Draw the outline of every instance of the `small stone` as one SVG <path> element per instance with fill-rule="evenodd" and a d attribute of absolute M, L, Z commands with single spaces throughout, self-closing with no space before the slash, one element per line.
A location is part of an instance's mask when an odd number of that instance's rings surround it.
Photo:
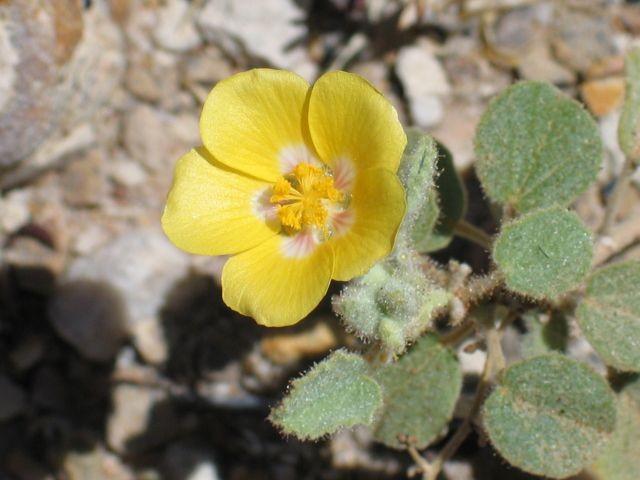
<path fill-rule="evenodd" d="M 123 186 L 130 187 L 134 187 L 144 183 L 147 178 L 147 174 L 140 164 L 129 159 L 125 155 L 121 155 L 108 165 L 109 174 L 114 181 Z"/>
<path fill-rule="evenodd" d="M 624 99 L 625 81 L 623 77 L 611 77 L 602 79 L 592 80 L 583 83 L 580 87 L 581 94 L 590 111 L 597 116 L 603 116 L 608 114 L 622 105 Z"/>
<path fill-rule="evenodd" d="M 448 105 L 441 123 L 432 132 L 433 136 L 443 143 L 451 151 L 456 168 L 460 171 L 464 171 L 472 165 L 475 157 L 473 142 L 476 127 L 484 110 L 484 103 L 476 102 L 462 101 L 457 99 Z"/>
<path fill-rule="evenodd" d="M 424 128 L 436 125 L 442 118 L 443 113 L 442 98 L 450 93 L 450 87 L 443 68 L 436 58 L 428 44 L 423 43 L 402 48 L 398 54 L 396 66 L 396 71 L 404 86 L 412 117 L 415 123 Z"/>
<path fill-rule="evenodd" d="M 50 311 L 53 322 L 60 334 L 89 358 L 105 360 L 113 357 L 126 334 L 133 334 L 136 345 L 140 346 L 150 359 L 162 358 L 167 347 L 161 343 L 154 346 L 154 342 L 162 342 L 160 315 L 167 296 L 174 287 L 187 273 L 189 262 L 188 256 L 173 246 L 159 229 L 154 228 L 132 229 L 89 255 L 75 260 L 70 264 L 66 275 L 52 302 Z M 158 334 L 144 338 L 148 333 L 154 331 Z M 138 327 L 137 323 L 147 323 L 146 327 Z M 148 322 L 156 322 L 151 327 Z"/>
<path fill-rule="evenodd" d="M 203 446 L 195 445 L 190 442 L 179 442 L 172 445 L 166 450 L 163 463 L 166 480 L 220 480 L 220 476 L 214 456 L 206 450 Z"/>
<path fill-rule="evenodd" d="M 197 116 L 191 114 L 175 116 L 161 110 L 153 108 L 147 105 L 139 105 L 133 109 L 126 119 L 125 124 L 124 144 L 130 155 L 151 171 L 171 171 L 177 159 L 199 143 L 199 129 Z"/>
<path fill-rule="evenodd" d="M 50 303 L 48 312 L 51 323 L 58 334 L 65 340 L 76 348 L 84 357 L 97 361 L 108 361 L 113 358 L 128 335 L 126 320 L 126 309 L 120 294 L 108 284 L 97 281 L 83 280 L 67 282 L 58 287 Z"/>
<path fill-rule="evenodd" d="M 163 103 L 163 106 L 170 105 L 179 91 L 179 75 L 178 58 L 173 54 L 159 50 L 149 52 L 134 50 L 129 56 L 129 67 L 126 74 L 125 80 L 128 90 L 146 102 Z"/>
<path fill-rule="evenodd" d="M 159 323 L 155 318 L 147 318 L 133 324 L 133 332 L 136 348 L 147 363 L 157 365 L 165 363 L 168 357 L 169 347 L 164 332 Z"/>
<path fill-rule="evenodd" d="M 26 406 L 25 401 L 25 395 L 22 389 L 6 376 L 4 375 L 0 375 L 0 421 L 5 421 L 19 415 L 24 411 Z"/>
<path fill-rule="evenodd" d="M 213 45 L 208 45 L 203 51 L 199 51 L 189 57 L 186 63 L 185 70 L 186 81 L 205 84 L 209 88 L 219 81 L 231 76 L 234 72 L 229 61 L 218 46 Z"/>
<path fill-rule="evenodd" d="M 614 40 L 614 30 L 607 15 L 599 15 L 587 10 L 569 9 L 563 9 L 554 18 L 552 42 L 555 55 L 562 63 L 579 72 L 584 73 L 590 70 L 592 65 L 617 54 L 617 50 Z"/>
<path fill-rule="evenodd" d="M 28 370 L 38 363 L 44 357 L 45 345 L 43 339 L 39 336 L 34 335 L 26 338 L 11 351 L 9 356 L 12 366 L 19 372 L 23 372 Z"/>
<path fill-rule="evenodd" d="M 333 332 L 326 323 L 322 322 L 316 324 L 313 328 L 298 333 L 294 333 L 279 335 L 275 335 L 265 338 L 261 342 L 261 349 L 265 356 L 275 363 L 280 365 L 293 363 L 305 358 L 311 358 L 319 356 L 337 345 L 337 338 Z"/>
<path fill-rule="evenodd" d="M 61 274 L 64 268 L 65 257 L 62 253 L 49 247 L 39 240 L 30 236 L 19 236 L 12 240 L 4 252 L 4 260 L 6 264 L 13 268 L 18 284 L 23 288 L 48 295 L 54 287 L 56 278 Z"/>
<path fill-rule="evenodd" d="M 102 165 L 106 162 L 100 151 L 94 150 L 82 158 L 71 163 L 65 170 L 61 178 L 61 182 L 64 198 L 66 203 L 74 207 L 96 207 L 103 201 L 106 195 L 106 183 L 102 171 Z"/>
<path fill-rule="evenodd" d="M 258 3 L 232 0 L 209 0 L 198 17 L 198 22 L 206 38 L 220 46 L 232 56 L 237 56 L 244 48 L 250 56 L 268 62 L 271 66 L 292 70 L 310 81 L 314 76 L 318 67 L 309 59 L 307 51 L 301 46 L 291 46 L 307 35 L 304 19 L 304 10 L 299 6 L 300 2 L 289 0 L 262 0 Z"/>
<path fill-rule="evenodd" d="M 163 443 L 179 432 L 177 427 L 178 421 L 177 414 L 169 402 L 167 393 L 160 389 L 121 384 L 113 389 L 112 398 L 112 412 L 107 420 L 107 441 L 109 446 L 118 453 L 138 453 Z"/>
<path fill-rule="evenodd" d="M 179 52 L 183 52 L 197 48 L 201 45 L 202 40 L 195 26 L 193 19 L 192 7 L 187 0 L 170 0 L 159 10 L 159 20 L 154 32 L 154 38 L 161 47 L 168 50 Z"/>
<path fill-rule="evenodd" d="M 65 456 L 62 468 L 68 480 L 133 480 L 137 478 L 120 460 L 117 456 L 104 450 L 105 449 L 99 447 L 89 451 L 72 451 Z"/>
<path fill-rule="evenodd" d="M 556 60 L 552 55 L 551 48 L 546 39 L 547 33 L 540 32 L 536 40 L 528 51 L 522 58 L 517 69 L 524 80 L 543 81 L 559 85 L 572 85 L 575 81 L 575 73 Z"/>
<path fill-rule="evenodd" d="M 0 198 L 0 232 L 13 233 L 30 220 L 30 211 L 29 204 L 31 192 L 25 189 L 23 190 L 15 190 Z"/>

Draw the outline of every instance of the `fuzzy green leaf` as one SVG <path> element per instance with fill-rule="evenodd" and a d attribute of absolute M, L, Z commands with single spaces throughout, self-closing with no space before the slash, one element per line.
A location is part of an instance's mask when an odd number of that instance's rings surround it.
<path fill-rule="evenodd" d="M 637 390 L 640 386 L 640 377 L 636 377 L 632 384 L 624 388 L 618 396 L 618 412 L 616 426 L 613 437 L 595 463 L 588 472 L 596 480 L 637 480 L 640 474 L 640 404 L 638 399 L 634 397 L 633 386 Z"/>
<path fill-rule="evenodd" d="M 433 194 L 435 167 L 437 152 L 436 144 L 433 138 L 415 129 L 408 129 L 407 134 L 407 145 L 403 154 L 398 173 L 405 189 L 407 201 L 407 209 L 398 236 L 398 244 L 408 246 L 416 235 L 429 234 L 436 221 L 424 216 L 424 212 L 429 210 L 428 205 Z"/>
<path fill-rule="evenodd" d="M 467 205 L 467 192 L 454 164 L 451 152 L 441 143 L 437 141 L 437 153 L 435 187 L 432 191 L 428 202 L 420 213 L 418 224 L 426 227 L 415 229 L 413 233 L 413 242 L 417 250 L 422 253 L 432 252 L 446 247 L 450 242 L 453 236 L 453 231 L 457 222 L 465 216 Z"/>
<path fill-rule="evenodd" d="M 523 336 L 522 343 L 522 357 L 527 358 L 553 352 L 565 352 L 569 333 L 569 328 L 566 317 L 561 312 L 553 312 L 546 322 L 541 321 L 542 313 L 538 311 L 531 311 L 523 316 L 527 331 Z"/>
<path fill-rule="evenodd" d="M 557 207 L 531 212 L 504 226 L 494 245 L 493 257 L 500 270 L 504 273 L 507 287 L 516 292 L 536 298 L 554 298 L 577 285 L 589 271 L 593 254 L 591 235 L 576 214 Z"/>
<path fill-rule="evenodd" d="M 496 450 L 511 464 L 529 473 L 554 478 L 564 478 L 578 472 L 591 463 L 602 450 L 614 430 L 616 417 L 615 397 L 605 381 L 585 365 L 558 354 L 550 354 L 532 358 L 513 365 L 505 370 L 498 385 L 488 398 L 483 407 L 484 424 L 489 437 Z"/>
<path fill-rule="evenodd" d="M 640 261 L 629 261 L 604 267 L 592 275 L 587 284 L 587 292 L 577 311 L 578 321 L 586 338 L 607 364 L 623 371 L 640 371 Z"/>
<path fill-rule="evenodd" d="M 475 140 L 476 166 L 478 175 L 487 194 L 494 201 L 510 205 L 520 212 L 555 205 L 567 206 L 594 181 L 602 161 L 603 147 L 596 123 L 580 104 L 571 99 L 549 84 L 538 82 L 521 82 L 510 87 L 492 101 L 477 127 Z"/>
<path fill-rule="evenodd" d="M 404 355 L 396 363 L 383 366 L 376 372 L 375 377 L 383 388 L 384 406 L 382 414 L 374 429 L 374 438 L 392 448 L 402 448 L 406 445 L 400 439 L 405 439 L 418 448 L 424 448 L 440 434 L 452 416 L 455 404 L 460 392 L 462 381 L 462 373 L 455 354 L 438 343 L 434 336 L 428 335 L 423 337 Z"/>
<path fill-rule="evenodd" d="M 341 351 L 337 351 L 317 365 L 304 376 L 292 382 L 291 390 L 279 406 L 271 412 L 270 420 L 288 434 L 292 434 L 301 439 L 316 439 L 345 427 L 371 424 L 382 405 L 382 392 L 377 382 L 369 376 L 367 363 L 358 355 Z"/>
<path fill-rule="evenodd" d="M 618 133 L 619 143 L 624 154 L 636 162 L 640 162 L 640 48 L 636 48 L 628 53 L 625 60 L 626 79 L 625 100 L 622 113 L 620 119 Z"/>

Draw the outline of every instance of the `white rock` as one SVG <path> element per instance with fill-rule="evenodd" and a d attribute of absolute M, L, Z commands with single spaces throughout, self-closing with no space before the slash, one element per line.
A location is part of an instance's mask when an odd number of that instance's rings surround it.
<path fill-rule="evenodd" d="M 291 70 L 308 79 L 312 79 L 316 71 L 316 67 L 303 47 L 290 48 L 292 44 L 301 39 L 307 34 L 304 22 L 304 11 L 293 0 L 263 0 L 259 2 L 228 0 L 209 0 L 198 19 L 200 27 L 207 38 L 232 53 L 239 53 L 243 46 L 249 54 L 269 62 L 272 66 Z"/>
<path fill-rule="evenodd" d="M 176 160 L 195 145 L 199 144 L 198 118 L 194 115 L 186 115 L 175 116 L 161 110 L 153 108 L 147 105 L 139 105 L 132 110 L 125 121 L 124 145 L 130 155 L 152 171 L 171 171 Z"/>
<path fill-rule="evenodd" d="M 9 233 L 14 232 L 28 221 L 30 217 L 29 201 L 31 194 L 30 190 L 15 190 L 0 198 L 0 230 Z"/>
<path fill-rule="evenodd" d="M 133 187 L 142 184 L 147 178 L 147 174 L 143 168 L 137 163 L 123 155 L 108 164 L 109 175 L 112 179 L 119 184 L 128 187 Z"/>
<path fill-rule="evenodd" d="M 180 442 L 169 447 L 165 453 L 164 464 L 166 472 L 167 480 L 220 480 L 220 476 L 216 463 L 215 458 L 203 448 L 196 445 L 191 445 L 185 442 Z"/>
<path fill-rule="evenodd" d="M 136 344 L 143 345 L 146 352 L 161 352 L 167 349 L 161 334 L 138 339 L 138 335 L 145 335 L 152 330 L 161 330 L 159 316 L 167 295 L 178 281 L 187 273 L 189 261 L 188 256 L 174 247 L 159 229 L 149 228 L 130 231 L 89 255 L 75 260 L 71 264 L 58 294 L 53 297 L 50 311 L 52 323 L 63 337 L 89 358 L 104 359 L 111 358 L 116 353 L 124 334 L 133 334 Z M 152 327 L 140 328 L 135 325 L 142 322 L 157 323 Z M 149 358 L 161 358 L 162 354 L 152 354 Z M 155 347 L 149 342 L 160 342 Z"/>
<path fill-rule="evenodd" d="M 158 408 L 162 404 L 168 401 L 167 395 L 163 390 L 132 385 L 122 384 L 113 389 L 112 398 L 113 410 L 107 421 L 107 441 L 110 447 L 118 453 L 143 451 L 148 448 L 161 443 L 165 441 L 176 433 L 176 418 L 175 413 L 168 405 Z"/>
<path fill-rule="evenodd" d="M 400 49 L 396 65 L 396 71 L 405 89 L 414 123 L 422 127 L 429 127 L 438 123 L 441 119 L 443 114 L 442 99 L 450 93 L 450 87 L 444 70 L 428 44 L 421 43 Z"/>
<path fill-rule="evenodd" d="M 159 21 L 153 33 L 155 41 L 163 48 L 178 52 L 183 52 L 197 48 L 202 44 L 202 40 L 195 26 L 193 19 L 192 6 L 185 0 L 169 0 L 165 6 L 159 11 Z"/>

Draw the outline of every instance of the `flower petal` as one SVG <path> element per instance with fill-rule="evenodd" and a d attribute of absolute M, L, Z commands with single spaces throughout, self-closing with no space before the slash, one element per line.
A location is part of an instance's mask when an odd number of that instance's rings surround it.
<path fill-rule="evenodd" d="M 234 75 L 216 84 L 206 100 L 200 121 L 200 132 L 204 145 L 218 161 L 255 177 L 270 181 L 274 181 L 282 175 L 280 163 L 290 150 L 304 146 L 303 123 L 303 112 L 309 86 L 306 81 L 294 73 L 270 69 L 254 69 Z"/>
<path fill-rule="evenodd" d="M 364 170 L 357 174 L 350 206 L 353 218 L 350 228 L 343 228 L 344 234 L 337 233 L 329 242 L 333 245 L 335 260 L 333 279 L 346 281 L 363 274 L 378 260 L 387 255 L 393 248 L 397 231 L 405 213 L 405 192 L 397 176 L 388 170 L 381 168 Z"/>
<path fill-rule="evenodd" d="M 203 147 L 188 153 L 179 160 L 175 169 L 173 185 L 169 193 L 162 219 L 162 225 L 166 234 L 175 245 L 190 253 L 205 255 L 232 254 L 246 250 L 276 235 L 277 229 L 268 225 L 265 217 L 260 215 L 257 204 L 260 194 L 270 188 L 268 184 L 232 171 L 216 162 Z"/>
<path fill-rule="evenodd" d="M 321 159 L 332 166 L 343 157 L 348 158 L 358 169 L 382 167 L 396 172 L 406 143 L 406 136 L 393 107 L 388 100 L 365 80 L 357 75 L 339 71 L 323 74 L 312 87 L 308 107 L 308 121 L 310 134 L 315 148 Z"/>
<path fill-rule="evenodd" d="M 277 236 L 252 249 L 234 256 L 228 260 L 223 269 L 222 280 L 223 300 L 231 308 L 245 315 L 252 317 L 260 324 L 271 327 L 280 327 L 295 324 L 311 312 L 325 295 L 330 282 L 334 261 L 332 249 L 326 244 L 317 246 L 312 252 L 302 256 L 289 256 L 286 251 L 287 237 Z"/>

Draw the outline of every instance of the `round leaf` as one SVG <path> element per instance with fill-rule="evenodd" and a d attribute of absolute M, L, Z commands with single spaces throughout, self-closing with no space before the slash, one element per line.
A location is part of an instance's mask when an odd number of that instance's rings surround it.
<path fill-rule="evenodd" d="M 283 400 L 281 405 L 271 412 L 270 420 L 288 434 L 292 434 L 302 439 L 316 439 L 335 432 L 341 428 L 371 424 L 382 403 L 381 388 L 369 375 L 367 363 L 358 355 L 341 351 L 337 351 L 317 365 L 304 376 L 294 381 L 290 392 Z"/>
<path fill-rule="evenodd" d="M 620 394 L 618 400 L 618 412 L 616 426 L 613 437 L 595 463 L 588 471 L 595 480 L 637 480 L 640 473 L 640 404 L 627 387 Z M 635 379 L 636 386 L 640 385 L 640 380 Z"/>
<path fill-rule="evenodd" d="M 507 287 L 516 292 L 538 298 L 554 298 L 577 285 L 589 271 L 592 258 L 592 246 L 591 235 L 576 215 L 557 207 L 532 212 L 504 226 L 494 246 L 493 257 L 500 270 L 504 273 Z"/>
<path fill-rule="evenodd" d="M 493 100 L 478 125 L 475 140 L 476 166 L 478 175 L 487 194 L 494 201 L 510 205 L 520 212 L 553 205 L 567 206 L 594 181 L 601 164 L 603 149 L 597 125 L 587 112 L 577 103 L 549 84 L 538 82 L 521 82 L 510 87 Z"/>
<path fill-rule="evenodd" d="M 596 458 L 614 430 L 616 416 L 615 397 L 604 380 L 585 365 L 557 353 L 532 358 L 513 365 L 504 371 L 501 381 L 485 402 L 483 409 L 484 424 L 491 442 L 499 453 L 510 463 L 527 472 L 553 478 L 563 478 L 579 472 Z"/>
<path fill-rule="evenodd" d="M 424 448 L 438 436 L 451 418 L 462 385 L 462 373 L 456 357 L 450 350 L 440 345 L 432 335 L 423 337 L 404 355 L 395 363 L 384 366 L 376 372 L 375 378 L 383 388 L 383 413 L 374 428 L 375 439 L 393 448 L 402 448 L 406 445 L 401 441 L 402 437 L 419 449 Z"/>
<path fill-rule="evenodd" d="M 640 371 L 640 261 L 630 261 L 601 268 L 588 281 L 586 294 L 577 311 L 579 323 L 586 338 L 607 364 L 624 371 Z"/>

